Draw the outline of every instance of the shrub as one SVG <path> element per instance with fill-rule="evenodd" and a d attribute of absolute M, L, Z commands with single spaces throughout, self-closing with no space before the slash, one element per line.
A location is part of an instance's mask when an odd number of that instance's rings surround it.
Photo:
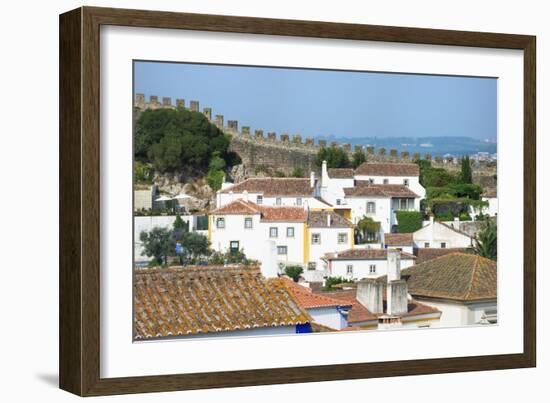
<path fill-rule="evenodd" d="M 212 190 L 216 191 L 220 189 L 222 185 L 224 180 L 225 174 L 223 170 L 212 170 L 214 171 L 209 171 L 207 175 L 207 181 L 209 185 Z"/>
<path fill-rule="evenodd" d="M 285 267 L 284 271 L 287 276 L 291 278 L 294 282 L 298 282 L 298 281 L 300 277 L 303 272 L 303 268 L 301 266 L 295 265 L 291 265 Z"/>
<path fill-rule="evenodd" d="M 300 167 L 295 167 L 292 172 L 291 175 L 293 177 L 297 178 L 301 178 L 305 176 L 304 169 Z"/>
<path fill-rule="evenodd" d="M 465 212 L 461 212 L 463 213 L 460 213 L 459 218 L 460 221 L 471 221 L 472 219 L 470 214 Z"/>
<path fill-rule="evenodd" d="M 358 150 L 353 153 L 352 164 L 353 168 L 356 168 L 366 161 L 366 159 L 365 155 L 363 151 Z"/>
<path fill-rule="evenodd" d="M 277 170 L 274 172 L 274 176 L 277 177 L 282 178 L 286 176 L 284 172 L 279 170 Z"/>
<path fill-rule="evenodd" d="M 325 279 L 325 283 L 323 289 L 325 291 L 329 291 L 333 290 L 333 286 L 339 284 L 348 283 L 353 282 L 342 277 L 328 277 Z"/>
<path fill-rule="evenodd" d="M 396 216 L 398 224 L 398 233 L 411 233 L 416 231 L 422 227 L 423 213 L 416 211 L 397 211 Z"/>

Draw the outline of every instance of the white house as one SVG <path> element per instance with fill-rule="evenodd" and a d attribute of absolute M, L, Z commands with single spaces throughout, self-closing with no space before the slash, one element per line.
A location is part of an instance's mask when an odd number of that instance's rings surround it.
<path fill-rule="evenodd" d="M 322 330 L 341 330 L 348 327 L 348 319 L 347 321 L 348 312 L 351 308 L 352 304 L 326 296 L 313 293 L 311 289 L 302 285 L 298 284 L 287 278 L 280 278 L 283 283 L 293 296 L 299 306 L 307 312 L 313 320 L 312 325 L 317 324 L 327 328 Z"/>
<path fill-rule="evenodd" d="M 222 252 L 241 250 L 248 258 L 261 261 L 265 254 L 267 241 L 274 242 L 277 249 L 277 261 L 286 264 L 302 264 L 304 260 L 304 234 L 307 217 L 307 211 L 301 207 L 283 207 L 261 206 L 249 201 L 238 199 L 213 211 L 209 218 L 209 240 L 213 249 Z"/>
<path fill-rule="evenodd" d="M 241 199 L 253 202 L 258 205 L 273 206 L 282 206 L 318 208 L 325 208 L 330 207 L 327 203 L 323 202 L 319 196 L 318 183 L 312 171 L 310 178 L 249 178 L 237 184 L 225 187 L 218 191 L 216 197 L 216 206 L 219 208 L 236 200 Z"/>
<path fill-rule="evenodd" d="M 351 280 L 356 280 L 364 278 L 374 278 L 384 276 L 388 274 L 388 249 L 350 249 L 340 252 L 327 253 L 323 258 L 328 276 L 335 277 L 342 277 Z M 415 262 L 415 256 L 405 252 L 400 252 L 400 267 L 404 269 L 413 266 Z"/>
<path fill-rule="evenodd" d="M 338 208 L 340 207 L 345 208 L 345 199 L 344 188 L 349 188 L 355 186 L 354 170 L 350 168 L 333 168 L 327 169 L 327 165 L 326 161 L 323 161 L 322 166 L 320 191 L 321 197 L 331 205 Z"/>
<path fill-rule="evenodd" d="M 310 210 L 308 213 L 306 235 L 306 239 L 304 263 L 307 263 L 307 267 L 308 271 L 315 270 L 324 270 L 322 257 L 328 252 L 334 252 L 346 250 L 352 248 L 354 243 L 354 225 L 348 220 L 333 211 L 320 211 Z"/>
<path fill-rule="evenodd" d="M 403 185 L 407 187 L 421 199 L 425 198 L 426 190 L 420 183 L 419 178 L 420 173 L 418 165 L 413 163 L 383 163 L 365 162 L 355 169 L 354 178 L 360 181 L 367 181 L 373 184 Z"/>
<path fill-rule="evenodd" d="M 468 235 L 455 228 L 450 225 L 440 222 L 434 220 L 433 216 L 430 216 L 430 220 L 427 225 L 413 233 L 414 248 L 468 248 L 473 246 L 473 239 Z"/>
<path fill-rule="evenodd" d="M 463 253 L 451 253 L 411 267 L 403 271 L 403 275 L 407 280 L 409 294 L 417 300 L 442 312 L 438 327 L 449 327 L 482 324 L 492 324 L 497 322 L 497 266 L 496 262 L 476 255 Z"/>
<path fill-rule="evenodd" d="M 397 224 L 396 212 L 400 210 L 409 211 L 419 211 L 420 207 L 420 197 L 406 186 L 393 184 L 372 184 L 368 182 L 361 181 L 361 182 L 356 181 L 356 186 L 349 188 L 344 188 L 346 205 L 351 209 L 351 220 L 356 223 L 365 216 L 369 217 L 380 224 L 381 233 L 389 233 Z"/>

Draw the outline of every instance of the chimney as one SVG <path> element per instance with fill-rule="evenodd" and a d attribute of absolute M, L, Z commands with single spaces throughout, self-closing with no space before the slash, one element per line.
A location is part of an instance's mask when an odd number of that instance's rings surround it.
<path fill-rule="evenodd" d="M 391 316 L 394 315 L 401 315 L 408 312 L 408 288 L 406 280 L 401 279 L 400 268 L 400 256 L 401 252 L 395 249 L 387 250 L 387 264 L 388 268 L 387 281 L 387 289 L 386 293 L 387 303 L 387 314 Z"/>
<path fill-rule="evenodd" d="M 430 214 L 429 219 L 430 225 L 433 225 L 434 221 L 434 215 L 432 214 Z"/>
<path fill-rule="evenodd" d="M 383 313 L 383 293 L 385 284 L 377 279 L 361 279 L 357 284 L 357 292 L 356 297 L 357 301 L 373 314 L 379 314 Z"/>
<path fill-rule="evenodd" d="M 327 227 L 331 227 L 331 214 L 329 211 L 327 214 Z"/>
<path fill-rule="evenodd" d="M 321 185 L 322 187 L 326 187 L 328 186 L 328 182 L 329 176 L 328 178 L 327 162 L 323 160 L 322 165 L 321 181 Z"/>
<path fill-rule="evenodd" d="M 400 257 L 401 252 L 395 249 L 387 249 L 387 276 L 388 282 L 390 281 L 401 280 L 400 269 Z"/>
<path fill-rule="evenodd" d="M 245 202 L 248 202 L 249 201 L 249 197 L 248 192 L 249 191 L 245 190 L 243 192 L 243 198 Z"/>
<path fill-rule="evenodd" d="M 230 202 L 233 202 L 234 200 L 234 195 L 233 191 L 229 191 L 229 193 L 230 197 L 229 195 Z"/>
<path fill-rule="evenodd" d="M 264 245 L 264 253 L 262 254 L 261 267 L 260 265 L 262 275 L 266 278 L 274 278 L 278 277 L 277 251 L 277 247 L 275 241 L 267 240 Z"/>
<path fill-rule="evenodd" d="M 315 172 L 313 171 L 311 171 L 310 176 L 310 186 L 312 189 L 315 185 Z"/>
<path fill-rule="evenodd" d="M 388 281 L 387 290 L 387 315 L 400 315 L 404 314 L 408 312 L 408 289 L 406 280 L 400 279 L 401 280 Z"/>

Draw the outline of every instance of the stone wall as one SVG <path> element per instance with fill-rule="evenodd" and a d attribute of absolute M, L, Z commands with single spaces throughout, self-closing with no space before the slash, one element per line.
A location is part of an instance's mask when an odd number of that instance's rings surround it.
<path fill-rule="evenodd" d="M 249 175 L 264 173 L 273 174 L 274 171 L 281 171 L 288 175 L 296 167 L 301 167 L 306 175 L 312 170 L 317 170 L 315 163 L 315 157 L 321 147 L 335 147 L 343 149 L 351 157 L 354 152 L 360 151 L 364 153 L 367 161 L 376 162 L 412 162 L 422 158 L 432 161 L 433 165 L 454 171 L 460 170 L 460 165 L 457 160 L 447 159 L 429 154 L 410 153 L 406 151 L 399 152 L 398 150 L 346 144 L 341 144 L 335 141 L 328 144 L 325 140 L 315 140 L 311 137 L 303 137 L 299 134 L 290 135 L 284 132 L 278 136 L 273 132 L 269 132 L 265 135 L 263 129 L 256 129 L 252 132 L 250 126 L 241 126 L 239 131 L 239 121 L 226 119 L 220 114 L 213 115 L 211 107 L 204 107 L 201 112 L 199 101 L 190 100 L 188 106 L 184 99 L 177 99 L 174 105 L 170 97 L 164 97 L 159 101 L 159 96 L 150 96 L 148 102 L 143 94 L 135 94 L 134 107 L 140 111 L 151 109 L 168 108 L 175 109 L 179 107 L 202 113 L 214 124 L 222 130 L 232 136 L 230 150 L 236 152 L 241 158 Z M 490 187 L 496 186 L 496 167 L 489 167 L 482 165 L 473 165 L 473 172 L 474 182 Z"/>

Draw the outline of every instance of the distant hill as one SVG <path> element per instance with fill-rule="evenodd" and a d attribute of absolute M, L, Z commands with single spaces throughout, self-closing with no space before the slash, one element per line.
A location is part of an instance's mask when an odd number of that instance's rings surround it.
<path fill-rule="evenodd" d="M 492 154 L 497 152 L 497 143 L 466 137 L 420 137 L 416 138 L 408 137 L 365 137 L 355 138 L 330 136 L 322 139 L 329 141 L 337 141 L 341 144 L 346 143 L 354 144 L 365 146 L 373 146 L 377 149 L 383 147 L 388 151 L 395 148 L 399 151 L 407 151 L 411 153 L 429 153 L 435 156 L 438 155 L 442 156 L 448 154 L 455 156 L 470 155 L 479 152 L 487 152 Z"/>

